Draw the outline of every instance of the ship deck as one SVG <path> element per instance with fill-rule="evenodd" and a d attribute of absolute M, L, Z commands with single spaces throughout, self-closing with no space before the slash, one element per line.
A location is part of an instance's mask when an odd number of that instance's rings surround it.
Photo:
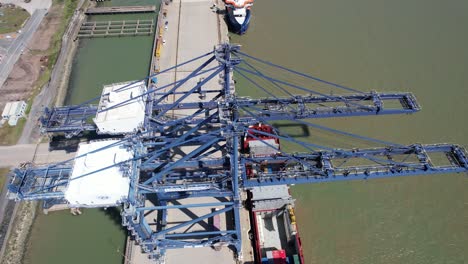
<path fill-rule="evenodd" d="M 279 210 L 270 211 L 256 212 L 255 214 L 257 219 L 258 231 L 257 238 L 260 242 L 261 251 L 262 257 L 266 257 L 266 252 L 274 250 L 285 250 L 287 255 L 291 255 L 296 254 L 296 250 L 294 246 L 290 246 L 288 242 L 291 240 L 291 236 L 288 237 L 288 232 L 287 227 L 285 223 L 287 221 L 285 218 L 287 211 L 286 209 L 277 209 Z"/>

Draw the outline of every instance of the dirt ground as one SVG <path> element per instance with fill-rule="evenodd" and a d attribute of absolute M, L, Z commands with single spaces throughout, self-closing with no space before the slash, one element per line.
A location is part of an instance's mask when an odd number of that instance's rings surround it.
<path fill-rule="evenodd" d="M 29 48 L 32 50 L 38 50 L 43 51 L 47 50 L 50 46 L 52 37 L 55 32 L 56 32 L 58 27 L 60 23 L 60 20 L 63 14 L 62 10 L 64 5 L 57 6 L 59 5 L 55 5 L 51 7 L 48 13 L 45 17 L 37 31 L 34 36 L 33 40 L 32 40 Z"/>
<path fill-rule="evenodd" d="M 44 57 L 43 53 L 48 50 L 51 45 L 52 38 L 54 34 L 59 26 L 60 20 L 62 13 L 62 6 L 53 6 L 42 22 L 39 28 L 34 35 L 32 40 L 14 67 L 10 75 L 1 89 L 0 104 L 0 109 L 3 109 L 6 102 L 16 100 L 27 100 L 33 92 L 34 84 L 47 65 L 48 61 L 46 57 Z"/>

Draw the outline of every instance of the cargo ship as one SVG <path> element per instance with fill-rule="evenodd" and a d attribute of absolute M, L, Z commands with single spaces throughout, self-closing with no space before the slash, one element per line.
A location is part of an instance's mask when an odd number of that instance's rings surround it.
<path fill-rule="evenodd" d="M 276 186 L 254 187 L 249 190 L 247 203 L 250 213 L 251 227 L 254 250 L 255 263 L 260 264 L 304 264 L 303 252 L 294 212 L 294 200 L 291 196 L 287 185 Z M 274 134 L 272 127 L 267 125 L 258 124 L 248 128 L 248 132 L 244 135 L 242 145 L 242 154 L 254 157 L 267 157 L 279 154 L 280 150 L 280 144 L 279 139 L 265 134 Z M 246 171 L 247 177 L 252 178 L 258 177 L 263 172 L 267 173 L 279 169 L 280 164 L 251 163 L 246 165 Z M 262 134 L 257 131 L 265 132 Z"/>
<path fill-rule="evenodd" d="M 253 4 L 253 0 L 224 0 L 225 4 L 226 12 L 226 20 L 230 31 L 237 34 L 244 34 L 247 30 L 249 26 L 251 17 L 251 11 L 250 9 Z"/>

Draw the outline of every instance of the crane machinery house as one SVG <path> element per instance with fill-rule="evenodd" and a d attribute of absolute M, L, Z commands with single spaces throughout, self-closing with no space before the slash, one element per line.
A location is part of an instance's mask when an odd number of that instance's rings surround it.
<path fill-rule="evenodd" d="M 97 127 L 100 133 L 108 134 L 112 135 L 133 133 L 140 127 L 143 125 L 145 114 L 145 101 L 146 85 L 142 80 L 138 82 L 134 82 L 118 83 L 104 86 L 96 115 L 93 120 Z"/>

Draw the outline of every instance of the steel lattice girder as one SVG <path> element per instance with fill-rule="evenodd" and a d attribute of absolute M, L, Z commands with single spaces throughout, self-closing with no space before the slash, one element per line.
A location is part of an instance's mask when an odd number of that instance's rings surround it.
<path fill-rule="evenodd" d="M 48 167 L 36 168 L 28 167 L 24 169 L 14 169 L 12 172 L 13 177 L 8 187 L 11 197 L 17 200 L 35 200 L 58 199 L 63 199 L 64 195 L 64 188 L 68 182 L 72 168 L 68 165 L 53 167 L 46 166 Z"/>
<path fill-rule="evenodd" d="M 173 83 L 149 90 L 139 97 L 149 95 L 146 105 L 145 127 L 160 130 L 169 125 L 188 124 L 197 124 L 201 122 L 206 122 L 204 118 L 195 116 L 170 120 L 165 114 L 170 110 L 197 109 L 213 110 L 234 104 L 240 107 L 247 107 L 257 116 L 270 120 L 290 120 L 308 118 L 322 118 L 352 116 L 379 115 L 413 113 L 419 111 L 420 107 L 415 97 L 410 93 L 379 93 L 375 92 L 346 95 L 326 95 L 292 84 L 281 82 L 308 93 L 310 95 L 295 95 L 288 98 L 279 98 L 275 97 L 263 99 L 254 99 L 231 96 L 221 106 L 219 101 L 211 101 L 195 103 L 186 101 L 190 94 L 201 93 L 201 87 L 223 70 L 226 79 L 226 68 L 237 68 L 240 61 L 226 63 L 227 60 L 234 60 L 228 56 L 228 48 L 224 51 L 218 51 L 193 72 L 186 77 Z M 50 110 L 46 109 L 41 121 L 44 131 L 50 133 L 64 133 L 68 136 L 75 136 L 84 131 L 95 130 L 96 126 L 92 123 L 91 118 L 97 113 L 97 106 L 89 105 L 57 107 Z M 213 72 L 188 91 L 180 92 L 176 90 L 189 80 L 198 76 L 202 73 Z M 173 94 L 182 94 L 178 100 L 170 104 L 162 103 L 164 99 Z M 223 112 L 219 112 L 217 117 L 211 119 L 209 123 L 219 123 L 226 118 Z M 204 70 L 216 57 L 221 61 L 220 65 L 204 71 Z M 239 68 L 253 75 L 258 75 L 279 82 L 280 81 L 257 72 Z M 384 104 L 388 101 L 400 101 L 400 107 L 388 107 Z M 215 98 L 219 98 L 226 94 L 230 94 L 230 88 L 224 87 Z M 245 122 L 255 122 L 255 116 L 245 116 L 239 118 Z M 171 86 L 169 91 L 162 93 L 157 92 Z M 213 93 L 217 90 L 203 90 L 204 93 Z M 335 103 L 343 103 L 337 107 Z M 227 86 L 229 81 L 224 80 Z"/>

